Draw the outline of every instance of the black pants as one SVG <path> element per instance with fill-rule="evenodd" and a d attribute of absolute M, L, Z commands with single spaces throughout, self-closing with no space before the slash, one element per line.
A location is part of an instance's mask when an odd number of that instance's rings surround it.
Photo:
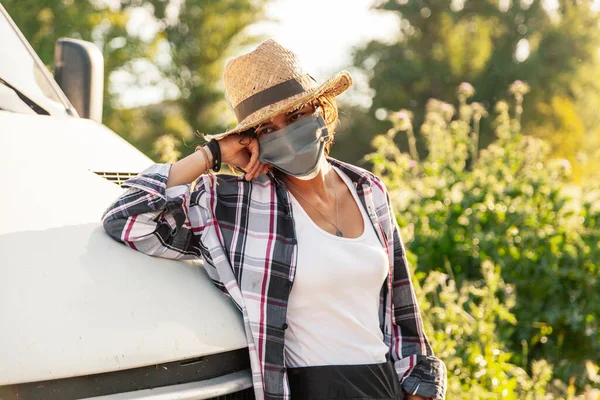
<path fill-rule="evenodd" d="M 291 400 L 317 400 L 341 399 L 402 400 L 404 396 L 400 386 L 398 377 L 391 361 L 379 364 L 319 366 L 294 368 L 287 368 L 291 392 Z"/>

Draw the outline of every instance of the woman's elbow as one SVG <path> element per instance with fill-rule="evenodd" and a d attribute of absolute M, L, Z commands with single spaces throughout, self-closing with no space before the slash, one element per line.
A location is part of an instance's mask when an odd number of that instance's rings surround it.
<path fill-rule="evenodd" d="M 102 222 L 105 232 L 112 238 L 124 244 L 123 235 L 127 222 L 127 219 L 104 218 Z"/>
<path fill-rule="evenodd" d="M 103 226 L 106 233 L 113 239 L 135 250 L 150 256 L 170 258 L 175 257 L 167 257 L 163 254 L 168 250 L 168 247 L 164 246 L 158 237 L 160 231 L 154 224 L 149 224 L 140 216 L 134 216 L 127 218 L 105 218 L 103 221 Z"/>

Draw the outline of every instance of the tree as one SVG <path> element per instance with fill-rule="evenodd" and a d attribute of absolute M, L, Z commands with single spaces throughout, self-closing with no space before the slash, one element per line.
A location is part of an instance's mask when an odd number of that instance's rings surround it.
<path fill-rule="evenodd" d="M 101 48 L 105 61 L 105 86 L 104 123 L 147 154 L 161 161 L 170 161 L 173 157 L 190 153 L 194 147 L 188 144 L 196 139 L 194 132 L 222 132 L 234 122 L 234 117 L 224 100 L 221 77 L 226 57 L 261 38 L 246 34 L 245 28 L 262 17 L 266 0 L 245 1 L 241 0 L 122 0 L 118 3 L 88 0 L 34 0 L 25 2 L 18 0 L 5 0 L 3 4 L 46 65 L 51 67 L 56 39 L 63 37 L 73 37 L 94 42 Z M 118 102 L 120 93 L 111 88 L 111 77 L 116 71 L 129 75 L 133 86 L 155 85 L 166 82 L 176 88 L 177 95 L 161 104 L 125 109 Z M 154 31 L 148 38 L 132 31 L 129 25 L 133 10 L 144 10 L 153 21 Z M 148 70 L 158 71 L 158 77 L 148 81 Z"/>
<path fill-rule="evenodd" d="M 32 0 L 27 2 L 16 0 L 4 0 L 3 4 L 17 25 L 45 64 L 52 70 L 55 43 L 59 38 L 67 37 L 91 41 L 98 45 L 102 51 L 105 60 L 104 117 L 110 116 L 114 111 L 113 107 L 115 96 L 108 91 L 110 74 L 124 65 L 130 60 L 145 57 L 151 45 L 138 37 L 128 33 L 127 26 L 129 19 L 126 6 L 111 8 L 100 2 L 91 1 L 55 0 Z"/>
<path fill-rule="evenodd" d="M 376 131 L 390 126 L 388 122 L 379 122 L 373 114 L 379 109 L 396 109 L 402 107 L 420 110 L 430 97 L 452 100 L 457 85 L 465 81 L 471 82 L 479 89 L 474 99 L 488 107 L 504 96 L 509 83 L 519 79 L 527 82 L 532 88 L 524 104 L 523 126 L 525 133 L 538 133 L 546 138 L 551 137 L 553 155 L 565 156 L 575 167 L 579 162 L 577 154 L 585 150 L 583 144 L 587 138 L 600 137 L 600 115 L 590 112 L 589 103 L 596 104 L 600 101 L 597 76 L 600 72 L 600 64 L 597 51 L 600 46 L 599 14 L 593 10 L 593 0 L 574 1 L 560 0 L 556 9 L 548 8 L 550 3 L 539 0 L 505 1 L 498 0 L 383 0 L 374 8 L 395 13 L 400 17 L 399 40 L 392 45 L 373 40 L 354 52 L 354 65 L 367 74 L 370 86 L 376 91 L 372 105 L 368 111 L 368 117 Z M 483 120 L 481 147 L 494 140 L 490 123 Z M 366 133 L 349 127 L 343 133 L 350 138 Z M 415 115 L 416 126 L 420 126 L 425 115 L 418 111 Z M 563 145 L 567 141 L 569 145 L 568 152 Z"/>
<path fill-rule="evenodd" d="M 172 105 L 179 109 L 181 117 L 178 124 L 173 112 L 170 120 L 171 126 L 164 124 L 162 131 L 155 131 L 154 136 L 162 134 L 167 131 L 183 142 L 197 140 L 194 136 L 194 132 L 202 133 L 206 132 L 215 133 L 224 131 L 236 121 L 224 98 L 221 76 L 226 59 L 246 46 L 257 42 L 261 37 L 248 35 L 245 31 L 246 27 L 262 18 L 265 0 L 250 1 L 230 0 L 186 0 L 181 3 L 177 12 L 170 15 L 167 11 L 170 1 L 152 0 L 155 12 L 155 16 L 163 28 L 158 34 L 167 44 L 172 62 L 160 69 L 164 77 L 178 89 L 180 96 Z M 178 147 L 184 156 L 189 154 L 194 147 L 183 144 Z"/>
<path fill-rule="evenodd" d="M 126 138 L 148 154 L 156 156 L 159 161 L 173 161 L 175 156 L 185 156 L 193 151 L 193 143 L 201 140 L 196 134 L 207 132 L 214 133 L 224 131 L 236 121 L 224 98 L 221 77 L 226 59 L 245 46 L 258 41 L 260 37 L 248 35 L 245 31 L 246 27 L 262 18 L 266 0 L 249 2 L 238 0 L 212 1 L 188 0 L 180 2 L 157 0 L 148 0 L 159 27 L 156 46 L 166 45 L 169 63 L 161 63 L 151 59 L 158 68 L 162 78 L 177 89 L 178 97 L 160 104 L 122 111 L 106 123 L 119 132 L 127 128 Z M 159 149 L 170 149 L 174 146 L 176 150 L 165 153 Z"/>

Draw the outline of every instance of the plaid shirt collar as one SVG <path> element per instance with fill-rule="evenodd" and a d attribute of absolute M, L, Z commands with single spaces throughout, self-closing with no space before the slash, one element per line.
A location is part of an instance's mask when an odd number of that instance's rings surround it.
<path fill-rule="evenodd" d="M 214 262 L 214 269 L 220 270 L 232 268 L 235 276 L 242 278 L 226 284 L 226 292 L 236 303 L 244 315 L 246 330 L 251 332 L 249 343 L 254 385 L 257 398 L 290 400 L 284 356 L 284 340 L 286 321 L 286 310 L 295 275 L 297 247 L 291 202 L 285 183 L 270 171 L 270 183 L 249 186 L 250 190 L 262 192 L 258 197 L 263 197 L 267 191 L 275 189 L 270 217 L 268 237 L 273 239 L 252 241 L 252 245 L 266 250 L 264 275 L 259 279 L 262 285 L 251 285 L 260 290 L 251 290 L 245 283 L 245 275 L 255 275 L 244 271 L 242 251 L 236 247 L 235 235 L 223 235 L 222 249 L 229 252 L 228 265 L 221 267 Z M 377 218 L 372 193 L 373 180 L 370 173 L 335 159 L 328 158 L 329 163 L 338 168 L 350 178 L 383 246 L 388 249 L 387 236 Z M 223 191 L 220 199 L 218 188 L 214 195 L 218 200 L 215 208 L 216 218 L 221 223 L 246 213 L 242 210 L 247 208 L 251 213 L 250 204 L 240 204 L 233 210 L 225 205 L 223 210 L 218 204 L 227 204 L 227 194 Z M 380 319 L 382 330 L 385 330 L 385 297 L 388 291 L 384 288 L 381 301 Z M 208 264 L 212 264 L 213 254 L 207 252 L 204 257 Z M 223 272 L 214 274 L 215 282 L 222 282 Z M 244 195 L 240 196 L 237 189 L 234 194 L 237 198 L 246 199 Z M 238 220 L 241 225 L 245 225 L 243 218 Z M 244 248 L 250 247 L 250 238 Z M 244 226 L 233 229 L 246 230 Z"/>

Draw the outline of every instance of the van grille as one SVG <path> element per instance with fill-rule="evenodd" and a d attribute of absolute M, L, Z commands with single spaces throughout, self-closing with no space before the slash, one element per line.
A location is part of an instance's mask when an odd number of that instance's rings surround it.
<path fill-rule="evenodd" d="M 128 179 L 134 177 L 138 175 L 138 173 L 128 172 L 103 172 L 93 171 L 93 172 L 102 177 L 110 181 L 115 183 L 120 186 Z"/>

